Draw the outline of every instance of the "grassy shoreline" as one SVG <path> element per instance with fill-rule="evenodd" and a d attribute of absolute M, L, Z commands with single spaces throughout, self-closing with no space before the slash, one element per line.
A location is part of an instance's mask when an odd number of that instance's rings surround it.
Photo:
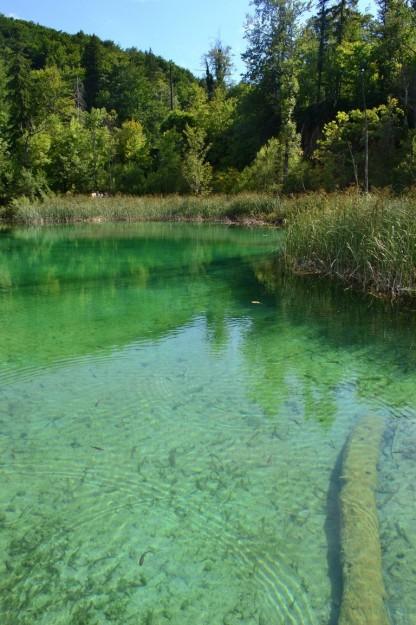
<path fill-rule="evenodd" d="M 32 203 L 23 198 L 0 212 L 0 222 L 35 226 L 84 222 L 97 223 L 115 221 L 135 222 L 142 221 L 203 221 L 252 225 L 271 225 L 288 228 L 284 252 L 285 264 L 296 273 L 312 273 L 334 277 L 370 293 L 395 299 L 416 299 L 416 197 L 411 194 L 399 197 L 375 194 L 365 196 L 354 193 L 314 193 L 288 197 L 265 194 L 247 193 L 233 196 L 217 195 L 204 197 L 182 196 L 122 196 L 95 198 L 88 196 L 52 196 Z"/>
<path fill-rule="evenodd" d="M 247 193 L 232 196 L 216 195 L 201 197 L 172 195 L 168 196 L 121 196 L 93 198 L 89 196 L 54 196 L 32 202 L 26 199 L 15 200 L 12 205 L 0 211 L 0 220 L 13 224 L 37 225 L 67 224 L 81 222 L 93 222 L 122 221 L 130 222 L 149 221 L 213 221 L 243 223 L 266 223 L 276 225 L 283 225 L 292 206 L 288 199 L 266 194 Z"/>

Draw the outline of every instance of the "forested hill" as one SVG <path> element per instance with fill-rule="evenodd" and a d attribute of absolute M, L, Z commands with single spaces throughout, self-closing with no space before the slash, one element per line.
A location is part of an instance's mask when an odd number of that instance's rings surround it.
<path fill-rule="evenodd" d="M 136 193 L 143 191 L 146 177 L 146 191 L 177 191 L 183 181 L 172 182 L 177 176 L 177 163 L 171 163 L 165 177 L 153 175 L 158 169 L 157 157 L 160 151 L 161 126 L 171 111 L 186 111 L 199 96 L 201 89 L 199 82 L 189 71 L 148 51 L 143 52 L 135 48 L 124 50 L 111 41 L 103 41 L 94 35 L 90 36 L 81 32 L 71 35 L 30 22 L 6 17 L 0 14 L 0 197 L 3 201 L 17 195 L 33 196 L 49 190 L 62 191 L 117 190 Z"/>
<path fill-rule="evenodd" d="M 119 121 L 140 116 L 147 124 L 154 125 L 171 107 L 171 96 L 180 107 L 186 104 L 190 86 L 196 82 L 192 73 L 150 52 L 143 52 L 136 49 L 123 50 L 112 41 L 103 41 L 94 35 L 90 36 L 80 32 L 75 35 L 71 35 L 27 21 L 13 19 L 0 15 L 0 55 L 17 70 L 44 70 L 52 67 L 59 70 L 60 77 L 68 90 L 78 96 L 78 104 L 90 109 L 94 107 L 104 107 L 109 110 L 113 109 L 117 111 Z"/>
<path fill-rule="evenodd" d="M 253 191 L 291 192 L 318 189 L 391 187 L 400 191 L 416 183 L 416 13 L 414 0 L 378 0 L 378 14 L 373 16 L 359 10 L 356 0 L 316 0 L 311 13 L 307 0 L 252 0 L 252 15 L 246 27 L 246 50 L 243 55 L 247 70 L 239 85 L 229 81 L 233 52 L 219 40 L 205 55 L 206 74 L 203 80 L 195 78 L 190 72 L 151 53 L 135 49 L 123 50 L 112 42 L 84 34 L 70 35 L 31 23 L 0 16 L 0 202 L 4 204 L 19 196 L 36 197 L 51 191 L 67 193 L 193 193 Z"/>

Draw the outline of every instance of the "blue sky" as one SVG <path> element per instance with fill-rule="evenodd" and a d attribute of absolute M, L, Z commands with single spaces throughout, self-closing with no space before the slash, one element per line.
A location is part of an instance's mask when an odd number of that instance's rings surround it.
<path fill-rule="evenodd" d="M 95 33 L 101 38 L 113 40 L 124 48 L 134 46 L 143 50 L 151 49 L 162 56 L 190 69 L 196 74 L 201 73 L 201 57 L 210 47 L 217 37 L 233 48 L 235 68 L 234 78 L 238 78 L 244 67 L 239 56 L 246 46 L 243 38 L 243 27 L 246 15 L 250 10 L 250 0 L 36 0 L 0 0 L 0 13 L 27 20 L 31 20 L 50 27 L 72 33 L 82 30 L 89 34 Z"/>

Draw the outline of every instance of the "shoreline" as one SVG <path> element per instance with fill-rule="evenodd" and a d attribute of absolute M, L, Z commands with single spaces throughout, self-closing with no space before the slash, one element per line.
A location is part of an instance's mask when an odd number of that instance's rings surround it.
<path fill-rule="evenodd" d="M 109 197 L 94 197 L 83 195 L 46 197 L 42 200 L 31 201 L 26 198 L 17 199 L 10 205 L 0 209 L 0 223 L 11 225 L 25 225 L 30 226 L 81 223 L 162 221 L 212 222 L 230 224 L 284 226 L 286 219 L 286 215 L 291 211 L 293 200 L 269 194 L 246 193 L 235 195 L 223 195 L 219 194 L 201 197 L 176 195 L 166 196 L 136 196 L 120 195 Z"/>
<path fill-rule="evenodd" d="M 416 201 L 412 194 L 397 197 L 379 194 L 359 195 L 355 193 L 341 193 L 329 194 L 316 192 L 295 196 L 281 196 L 265 194 L 215 195 L 201 197 L 187 196 L 118 196 L 98 198 L 87 196 L 55 196 L 32 202 L 26 199 L 14 202 L 12 206 L 0 211 L 0 227 L 32 226 L 37 227 L 83 223 L 96 224 L 114 222 L 136 223 L 143 222 L 210 223 L 248 227 L 270 227 L 284 229 L 287 233 L 281 260 L 292 273 L 299 275 L 319 275 L 338 280 L 349 288 L 362 291 L 377 298 L 398 302 L 414 302 L 416 298 L 416 215 L 414 209 Z"/>

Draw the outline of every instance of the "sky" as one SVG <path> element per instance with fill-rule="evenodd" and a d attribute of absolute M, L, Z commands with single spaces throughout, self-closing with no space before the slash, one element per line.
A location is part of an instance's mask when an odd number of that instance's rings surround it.
<path fill-rule="evenodd" d="M 246 15 L 250 12 L 250 0 L 35 0 L 0 0 L 0 13 L 16 18 L 33 21 L 43 25 L 70 33 L 75 33 L 81 30 L 88 34 L 95 34 L 104 39 L 110 39 L 124 48 L 133 47 L 143 50 L 148 50 L 191 70 L 196 76 L 203 73 L 201 58 L 210 48 L 218 37 L 224 44 L 231 46 L 234 56 L 233 61 L 235 65 L 233 78 L 237 81 L 244 68 L 240 56 L 245 47 L 243 35 Z"/>

